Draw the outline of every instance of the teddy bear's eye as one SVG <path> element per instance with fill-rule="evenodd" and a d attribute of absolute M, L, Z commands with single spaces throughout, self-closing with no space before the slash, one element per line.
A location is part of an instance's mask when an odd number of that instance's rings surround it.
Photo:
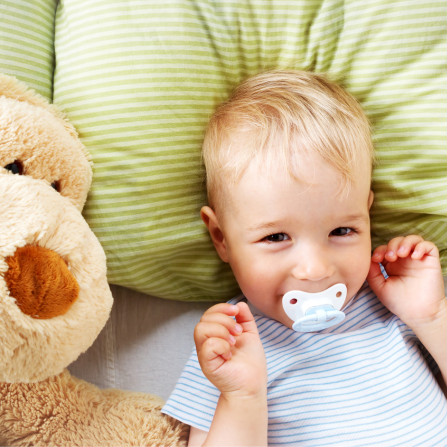
<path fill-rule="evenodd" d="M 58 193 L 59 191 L 59 183 L 60 182 L 56 181 L 51 183 L 51 187 L 53 187 Z"/>
<path fill-rule="evenodd" d="M 13 161 L 15 162 L 9 164 L 5 166 L 5 170 L 6 169 L 12 172 L 13 174 L 17 174 L 22 175 L 23 171 L 23 166 L 21 162 L 17 160 Z"/>

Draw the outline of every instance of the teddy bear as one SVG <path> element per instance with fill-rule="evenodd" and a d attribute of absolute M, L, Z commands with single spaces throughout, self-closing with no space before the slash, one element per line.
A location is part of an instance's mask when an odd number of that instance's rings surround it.
<path fill-rule="evenodd" d="M 49 446 L 186 446 L 187 426 L 159 412 L 164 402 L 155 395 L 111 389 L 102 390 L 71 375 L 65 368 L 92 344 L 107 321 L 113 302 L 106 275 L 106 259 L 103 249 L 81 214 L 92 180 L 92 162 L 75 129 L 58 108 L 12 77 L 0 74 L 0 445 Z"/>

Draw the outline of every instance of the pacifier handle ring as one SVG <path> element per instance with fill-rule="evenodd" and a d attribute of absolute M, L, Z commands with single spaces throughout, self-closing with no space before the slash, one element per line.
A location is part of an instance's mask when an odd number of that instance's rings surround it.
<path fill-rule="evenodd" d="M 344 312 L 336 310 L 329 311 L 321 310 L 319 313 L 317 309 L 316 312 L 310 315 L 306 315 L 306 316 L 299 319 L 294 323 L 292 327 L 295 331 L 300 332 L 310 332 L 322 330 L 335 325 L 342 321 L 345 317 Z M 321 312 L 324 314 L 326 318 L 322 319 L 322 315 Z"/>

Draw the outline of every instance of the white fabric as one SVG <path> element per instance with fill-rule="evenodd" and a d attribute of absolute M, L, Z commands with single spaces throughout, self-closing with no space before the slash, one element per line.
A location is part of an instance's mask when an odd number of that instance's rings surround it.
<path fill-rule="evenodd" d="M 269 445 L 325 445 L 360 446 L 364 445 L 409 446 L 424 445 L 447 446 L 447 402 L 434 377 L 439 370 L 431 357 L 406 325 L 384 307 L 366 284 L 344 310 L 347 318 L 339 325 L 314 333 L 297 333 L 274 320 L 256 313 L 255 317 L 266 355 L 268 371 Z M 202 375 L 195 348 L 172 394 L 163 408 L 163 412 L 202 430 L 209 430 L 220 392 Z"/>
<path fill-rule="evenodd" d="M 194 345 L 193 331 L 206 309 L 216 303 L 210 302 L 180 302 L 152 297 L 142 293 L 118 286 L 112 285 L 111 289 L 114 301 L 111 315 L 105 327 L 89 350 L 80 356 L 77 361 L 70 365 L 69 370 L 73 375 L 96 385 L 101 388 L 116 388 L 151 393 L 167 399 L 173 389 Z"/>

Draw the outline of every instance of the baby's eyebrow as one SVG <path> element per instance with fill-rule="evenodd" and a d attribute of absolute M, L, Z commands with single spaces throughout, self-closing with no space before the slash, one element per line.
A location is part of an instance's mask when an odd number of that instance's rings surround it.
<path fill-rule="evenodd" d="M 279 222 L 261 222 L 261 223 L 250 226 L 247 230 L 250 232 L 256 232 L 269 229 L 278 228 Z"/>
<path fill-rule="evenodd" d="M 357 214 L 348 215 L 344 217 L 344 220 L 351 222 L 365 223 L 366 225 L 369 221 L 369 217 L 367 214 L 361 213 L 355 213 Z"/>
<path fill-rule="evenodd" d="M 247 228 L 247 231 L 252 232 L 256 232 L 263 231 L 271 229 L 276 229 L 283 224 L 279 221 L 271 221 L 267 222 L 262 222 L 251 226 Z M 352 223 L 367 224 L 369 221 L 369 216 L 364 213 L 356 213 L 350 215 L 342 216 L 342 221 Z"/>

